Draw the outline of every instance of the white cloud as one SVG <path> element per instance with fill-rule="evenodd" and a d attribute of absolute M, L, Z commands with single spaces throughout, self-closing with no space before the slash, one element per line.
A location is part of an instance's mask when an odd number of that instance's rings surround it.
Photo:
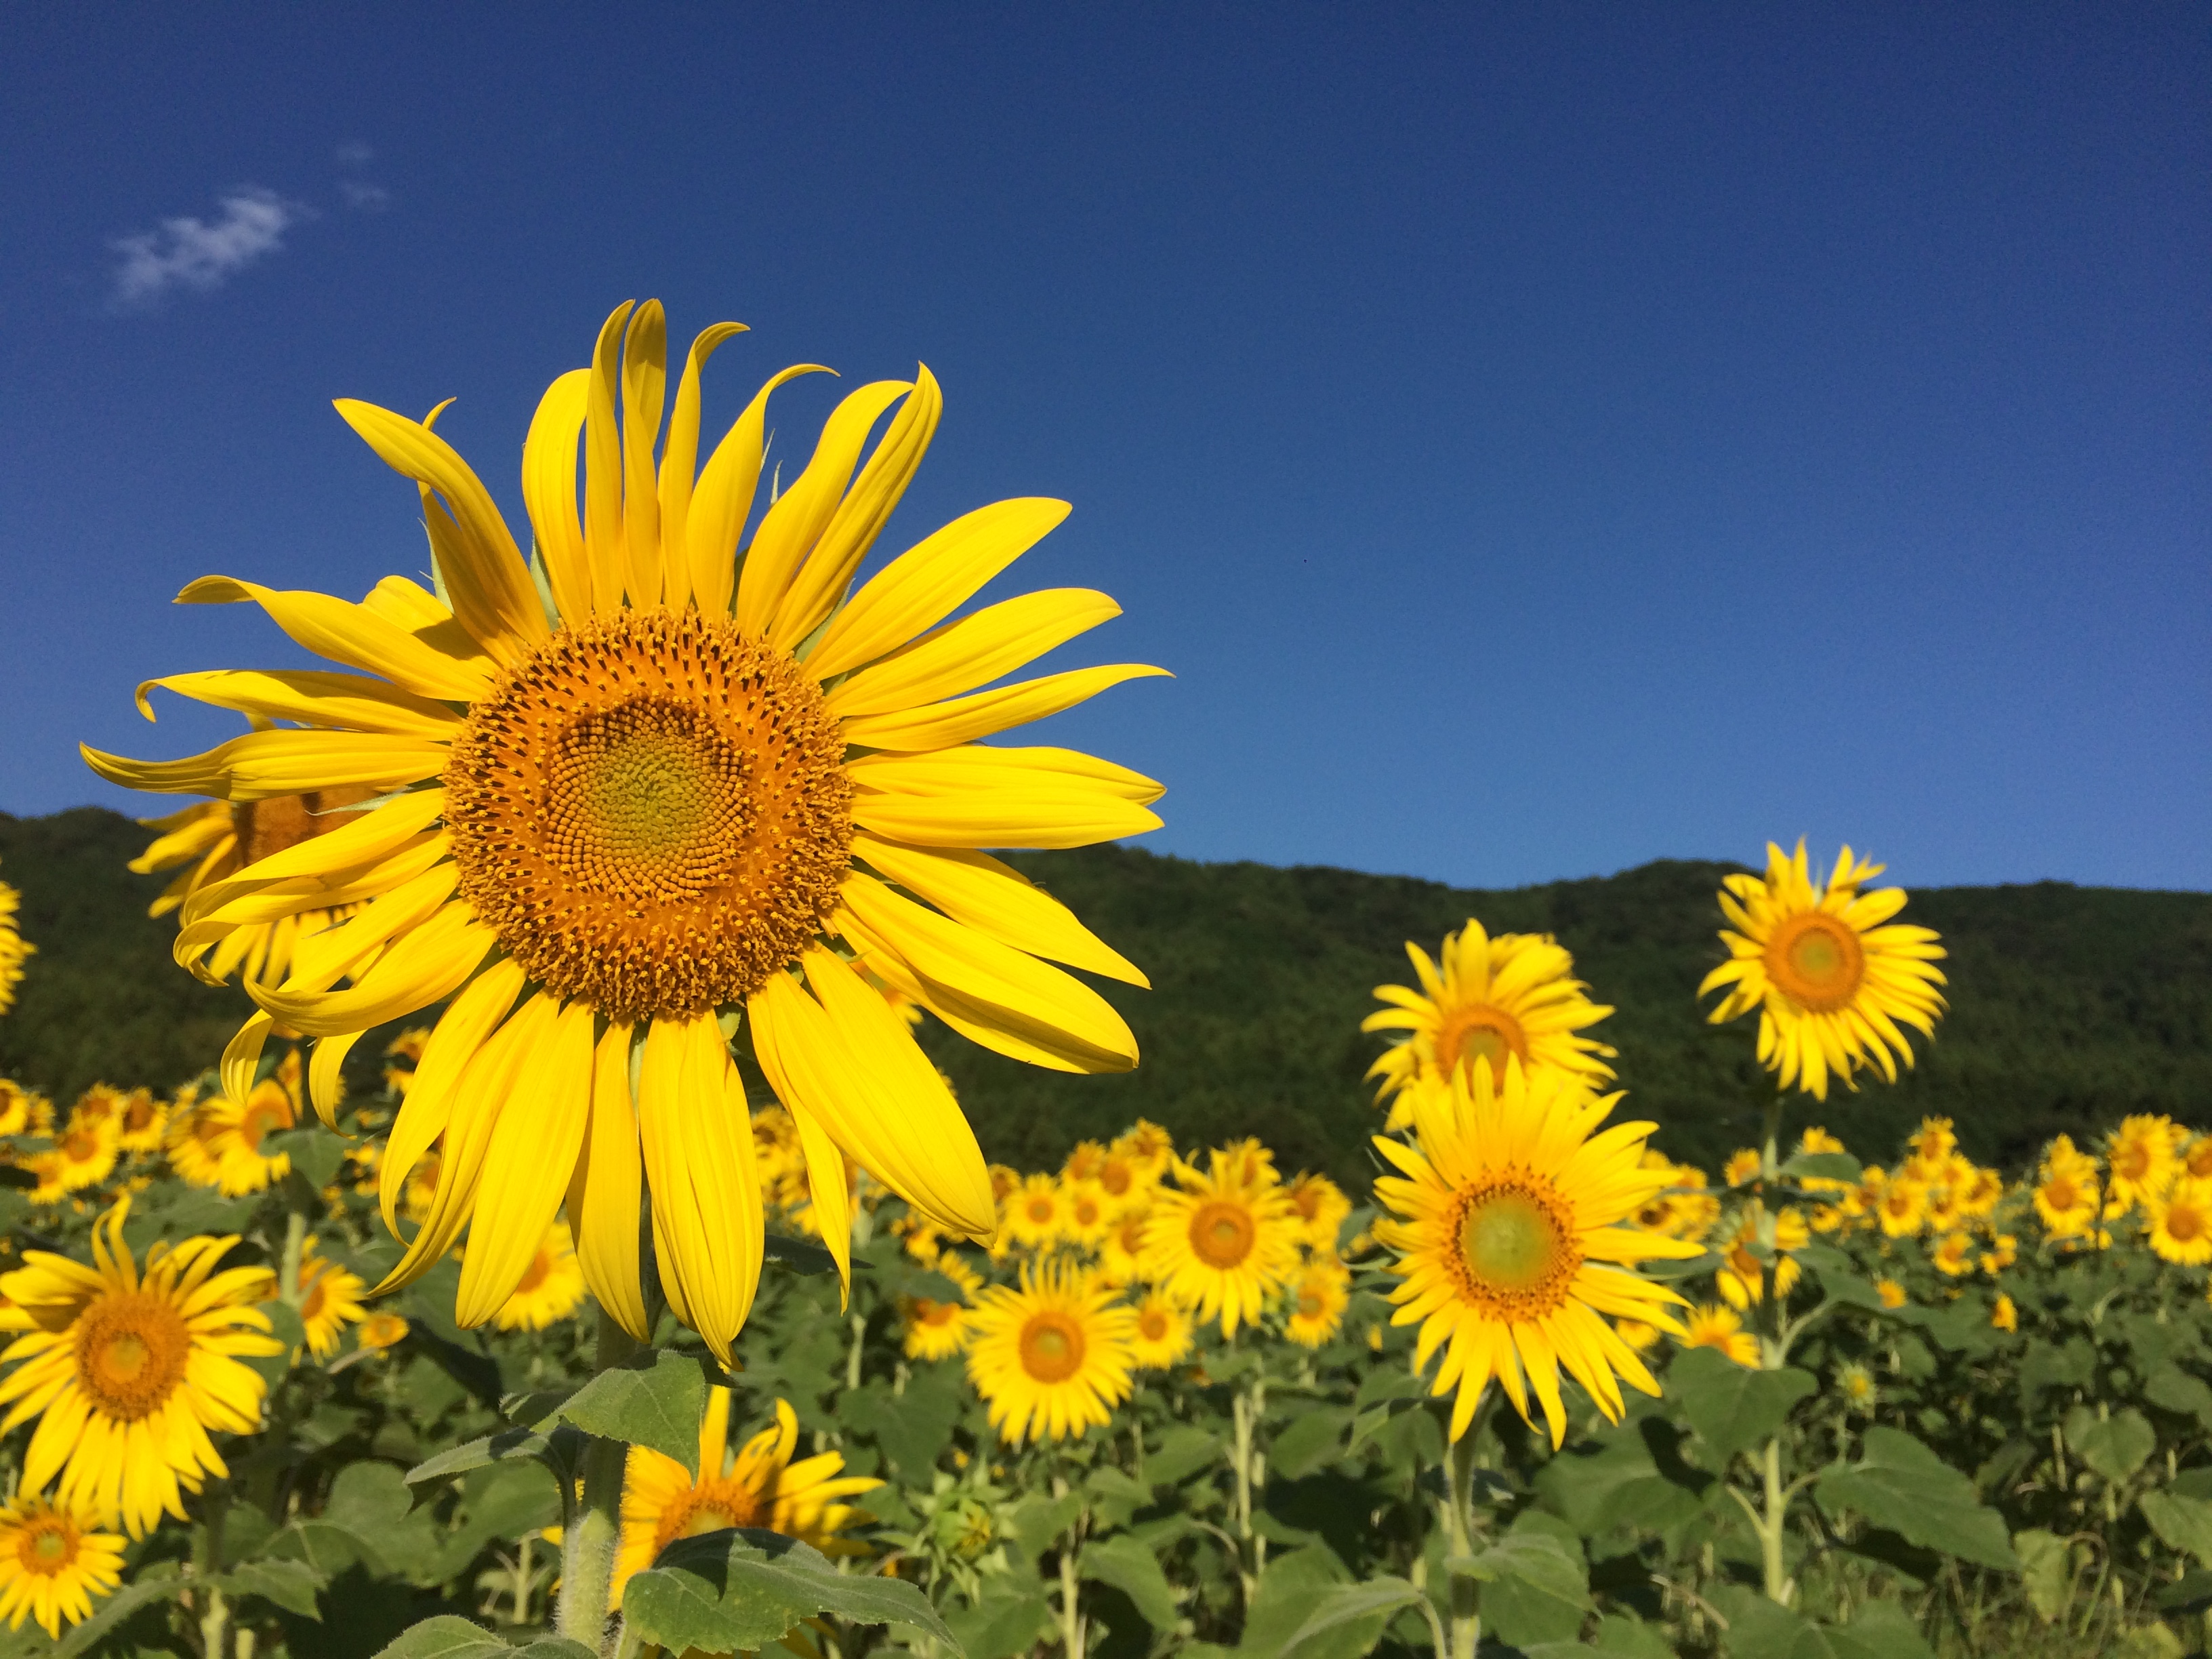
<path fill-rule="evenodd" d="M 340 190 L 348 205 L 358 210 L 374 212 L 381 211 L 392 205 L 392 193 L 384 185 L 348 179 L 340 181 Z"/>
<path fill-rule="evenodd" d="M 354 141 L 340 145 L 335 153 L 337 161 L 343 166 L 357 167 L 365 165 L 375 155 L 373 148 L 364 142 Z"/>
<path fill-rule="evenodd" d="M 235 273 L 283 248 L 284 232 L 311 215 L 307 210 L 259 186 L 244 186 L 223 197 L 212 222 L 191 216 L 164 219 L 157 230 L 119 238 L 111 245 L 122 258 L 115 273 L 114 300 L 125 307 L 146 307 L 179 286 L 205 293 L 216 289 Z"/>

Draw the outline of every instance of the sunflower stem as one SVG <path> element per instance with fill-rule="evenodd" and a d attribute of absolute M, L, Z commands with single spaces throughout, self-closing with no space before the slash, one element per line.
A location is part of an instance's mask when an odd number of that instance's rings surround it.
<path fill-rule="evenodd" d="M 1446 1511 L 1449 1560 L 1463 1561 L 1473 1555 L 1474 1537 L 1473 1472 L 1477 1466 L 1477 1447 L 1496 1404 L 1497 1389 L 1486 1388 L 1466 1431 L 1451 1446 L 1447 1464 L 1449 1498 Z M 1480 1582 L 1468 1573 L 1447 1567 L 1450 1608 L 1449 1652 L 1452 1659 L 1474 1659 L 1480 1643 Z"/>
<path fill-rule="evenodd" d="M 285 1304 L 297 1311 L 304 1301 L 301 1283 L 306 1235 L 306 1217 L 295 1209 L 287 1215 L 286 1235 L 280 1260 L 279 1295 Z"/>
<path fill-rule="evenodd" d="M 1762 1549 L 1765 1594 L 1770 1600 L 1787 1607 L 1794 1598 L 1794 1586 L 1787 1574 L 1784 1551 L 1789 1492 L 1784 1490 L 1781 1472 L 1781 1441 L 1778 1434 L 1770 1437 L 1764 1449 L 1763 1470 L 1765 1490 L 1765 1514 L 1759 1528 Z"/>
<path fill-rule="evenodd" d="M 563 1534 L 562 1580 L 556 1613 L 556 1632 L 599 1653 L 608 1650 L 609 1600 L 620 1528 L 620 1511 L 628 1446 L 621 1441 L 594 1437 L 585 1449 L 580 1463 L 585 1491 L 578 1512 Z M 595 1375 L 619 1364 L 643 1347 L 603 1308 L 599 1316 Z"/>
<path fill-rule="evenodd" d="M 1080 1612 L 1079 1553 L 1088 1510 L 1079 1509 L 1076 1516 L 1071 1520 L 1059 1559 L 1061 1632 L 1066 1659 L 1084 1659 L 1085 1632 Z M 1066 1498 L 1070 1488 L 1065 1474 L 1055 1473 L 1053 1482 L 1054 1498 Z"/>

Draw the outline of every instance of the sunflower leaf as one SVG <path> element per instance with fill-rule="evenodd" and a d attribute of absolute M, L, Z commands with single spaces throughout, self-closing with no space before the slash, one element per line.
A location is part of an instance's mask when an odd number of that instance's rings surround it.
<path fill-rule="evenodd" d="M 1814 1488 L 1821 1508 L 1832 1513 L 1839 1508 L 1855 1511 L 1875 1526 L 1890 1528 L 1911 1542 L 1972 1562 L 2014 1571 L 2020 1566 L 2000 1515 L 1979 1503 L 1972 1481 L 1909 1433 L 1877 1425 L 1865 1431 L 1863 1460 L 1823 1474 Z"/>
<path fill-rule="evenodd" d="M 674 1459 L 696 1478 L 699 1437 L 709 1384 L 727 1382 L 724 1374 L 704 1357 L 657 1348 L 598 1374 L 552 1411 L 544 1420 L 563 1422 L 585 1433 L 645 1447 Z"/>
<path fill-rule="evenodd" d="M 1817 1390 L 1817 1380 L 1807 1371 L 1794 1367 L 1765 1372 L 1738 1365 L 1714 1349 L 1698 1346 L 1678 1353 L 1669 1370 L 1668 1391 L 1715 1456 L 1717 1470 L 1739 1451 L 1764 1440 L 1784 1423 L 1795 1402 Z"/>
<path fill-rule="evenodd" d="M 574 1641 L 556 1636 L 540 1636 L 522 1648 L 512 1647 L 490 1632 L 467 1620 L 449 1614 L 436 1616 L 413 1625 L 377 1653 L 374 1659 L 594 1659 L 591 1650 Z"/>
<path fill-rule="evenodd" d="M 32 1632 L 36 1647 L 55 1659 L 75 1659 L 76 1656 L 94 1652 L 125 1623 L 149 1604 L 176 1596 L 190 1588 L 190 1582 L 179 1577 L 156 1577 L 143 1574 L 108 1597 L 98 1601 L 92 1618 L 64 1632 L 59 1643 L 49 1647 L 45 1644 L 42 1632 Z"/>
<path fill-rule="evenodd" d="M 292 1170 L 301 1174 L 316 1192 L 331 1182 L 350 1150 L 346 1140 L 334 1132 L 316 1126 L 299 1127 L 266 1137 L 263 1155 L 272 1158 L 280 1152 L 289 1156 Z"/>
<path fill-rule="evenodd" d="M 763 1239 L 763 1258 L 803 1274 L 834 1273 L 836 1270 L 836 1261 L 827 1249 L 810 1240 L 769 1233 Z M 856 1261 L 855 1268 L 866 1265 Z"/>
<path fill-rule="evenodd" d="M 410 1486 L 465 1474 L 491 1464 L 528 1459 L 538 1462 L 553 1473 L 556 1480 L 572 1477 L 580 1458 L 585 1436 L 563 1424 L 545 1433 L 526 1428 L 512 1429 L 466 1443 L 433 1457 L 407 1471 L 404 1479 Z"/>
<path fill-rule="evenodd" d="M 1845 1152 L 1798 1152 L 1780 1164 L 1778 1173 L 1784 1176 L 1856 1182 L 1863 1179 L 1863 1170 L 1859 1160 Z"/>
<path fill-rule="evenodd" d="M 1085 1543 L 1079 1553 L 1079 1576 L 1106 1584 L 1126 1594 L 1141 1618 L 1156 1632 L 1173 1630 L 1178 1615 L 1176 1595 L 1153 1553 L 1133 1535 L 1124 1533 Z"/>
<path fill-rule="evenodd" d="M 326 1575 L 305 1562 L 295 1559 L 276 1559 L 244 1562 L 222 1575 L 215 1583 L 232 1595 L 257 1595 L 293 1613 L 319 1621 L 319 1593 L 328 1581 Z"/>
<path fill-rule="evenodd" d="M 902 1624 L 960 1650 L 934 1607 L 915 1587 L 876 1576 L 841 1575 L 828 1559 L 802 1542 L 772 1532 L 727 1529 L 674 1541 L 657 1559 L 653 1567 L 631 1577 L 623 1595 L 626 1626 L 643 1640 L 678 1653 L 692 1647 L 708 1652 L 766 1648 L 807 1618 L 828 1613 L 864 1625 Z"/>
<path fill-rule="evenodd" d="M 1316 1656 L 1337 1650 L 1337 1645 L 1326 1640 L 1331 1634 L 1355 1626 L 1357 1632 L 1346 1631 L 1356 1644 L 1343 1650 L 1363 1652 L 1380 1634 L 1392 1615 L 1408 1607 L 1425 1613 L 1439 1653 L 1446 1647 L 1441 1626 L 1426 1595 L 1405 1579 L 1387 1576 L 1360 1583 L 1340 1585 L 1318 1597 L 1309 1613 L 1279 1651 L 1282 1659 L 1302 1654 Z"/>

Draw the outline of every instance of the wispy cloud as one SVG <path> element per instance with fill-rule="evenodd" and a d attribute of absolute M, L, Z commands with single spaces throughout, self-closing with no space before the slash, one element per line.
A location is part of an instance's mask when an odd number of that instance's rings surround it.
<path fill-rule="evenodd" d="M 339 146 L 335 153 L 337 161 L 343 166 L 358 167 L 366 165 L 375 155 L 373 148 L 364 142 L 352 141 Z"/>
<path fill-rule="evenodd" d="M 149 306 L 178 287 L 206 293 L 220 288 L 230 276 L 283 248 L 285 232 L 311 215 L 309 210 L 259 186 L 244 186 L 220 198 L 219 211 L 211 222 L 191 215 L 164 219 L 157 230 L 119 238 L 111 245 L 120 258 L 114 276 L 113 299 L 119 307 L 135 309 Z"/>
<path fill-rule="evenodd" d="M 392 193 L 384 185 L 348 179 L 340 181 L 341 193 L 349 206 L 362 211 L 381 211 L 392 205 Z"/>

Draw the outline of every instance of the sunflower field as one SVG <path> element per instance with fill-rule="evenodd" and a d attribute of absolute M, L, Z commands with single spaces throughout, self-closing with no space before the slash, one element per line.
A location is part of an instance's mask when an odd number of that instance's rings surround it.
<path fill-rule="evenodd" d="M 1153 828 L 1158 783 L 1086 754 L 982 741 L 1156 668 L 1123 664 L 997 683 L 1116 612 L 1102 593 L 1053 589 L 955 615 L 1067 510 L 1026 498 L 978 508 L 859 579 L 942 413 L 928 371 L 851 392 L 793 480 L 762 470 L 772 377 L 701 466 L 699 375 L 736 325 L 701 334 L 668 394 L 665 319 L 656 303 L 621 307 L 541 403 L 523 450 L 524 539 L 434 425 L 349 400 L 338 411 L 412 489 L 431 543 L 432 586 L 388 577 L 360 603 L 210 575 L 185 601 L 254 604 L 330 670 L 210 670 L 145 684 L 242 715 L 243 735 L 181 761 L 86 755 L 112 781 L 184 796 L 131 867 L 170 872 L 178 971 L 244 985 L 258 1010 L 197 1079 L 92 1089 L 68 1103 L 0 1081 L 0 1653 L 587 1659 L 742 1654 L 1345 1659 L 1356 1656 L 2185 1654 L 2212 1626 L 2212 1136 L 2147 1115 L 2010 1171 L 1977 1165 L 1939 1117 L 1898 1146 L 1850 1148 L 1815 1122 L 1844 1091 L 1896 1081 L 1944 1015 L 1944 945 L 1848 847 L 1826 875 L 1780 847 L 1718 894 L 1717 965 L 1681 993 L 1756 1047 L 1764 1133 L 1715 1170 L 1676 1160 L 1638 1120 L 1597 1001 L 1554 939 L 1467 924 L 1375 994 L 1371 1176 L 1357 1189 L 1281 1164 L 1263 1138 L 1194 1147 L 1146 1121 L 1043 1170 L 993 1163 L 914 1035 L 926 1021 L 1014 1060 L 1094 1074 L 1139 1063 L 1127 1024 L 1078 972 L 1143 986 L 1145 973 L 990 849 L 1077 848 Z M 0 887 L 0 1012 L 35 961 Z"/>

